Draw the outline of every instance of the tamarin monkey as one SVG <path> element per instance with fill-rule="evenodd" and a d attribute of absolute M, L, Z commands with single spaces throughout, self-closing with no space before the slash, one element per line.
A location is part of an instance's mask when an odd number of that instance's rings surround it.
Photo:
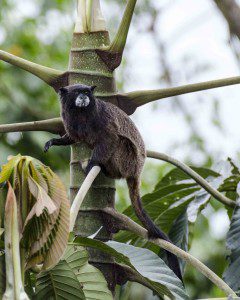
<path fill-rule="evenodd" d="M 66 133 L 65 135 L 57 139 L 52 139 L 45 144 L 44 152 L 47 152 L 51 146 L 70 145 L 82 141 L 86 143 L 92 150 L 92 155 L 86 169 L 87 174 L 93 166 L 100 166 L 104 174 L 109 177 L 115 179 L 125 178 L 127 182 L 132 205 L 137 216 L 147 230 L 150 238 L 160 238 L 170 242 L 169 238 L 155 225 L 143 208 L 140 195 L 140 178 L 146 156 L 145 145 L 139 132 L 129 116 L 116 106 L 110 103 L 102 101 L 94 97 L 93 93 L 96 86 L 89 86 L 77 84 L 61 88 L 59 92 L 61 103 L 61 113 Z M 177 257 L 168 251 L 167 256 L 169 266 L 182 281 L 182 277 Z"/>

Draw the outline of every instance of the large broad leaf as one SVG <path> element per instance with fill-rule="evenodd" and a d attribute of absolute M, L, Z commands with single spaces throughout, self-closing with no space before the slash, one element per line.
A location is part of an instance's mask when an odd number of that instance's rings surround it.
<path fill-rule="evenodd" d="M 178 168 L 174 168 L 163 177 L 157 184 L 155 188 L 155 190 L 157 190 L 165 186 L 174 185 L 180 182 L 187 182 L 188 180 L 192 180 L 190 176 Z M 218 177 L 219 175 L 218 173 L 210 169 L 205 168 L 191 167 L 191 168 L 201 176 L 204 178 L 210 177 L 210 176 L 214 177 Z"/>
<path fill-rule="evenodd" d="M 223 276 L 228 285 L 235 291 L 239 291 L 240 293 L 240 279 L 239 281 L 240 275 L 240 201 L 238 201 L 238 205 L 235 209 L 231 220 L 230 229 L 227 235 L 227 249 L 230 250 L 230 254 L 229 258 L 230 262 L 228 267 Z"/>
<path fill-rule="evenodd" d="M 43 299 L 50 296 L 54 299 L 59 299 L 60 295 L 66 298 L 60 298 L 62 299 L 66 299 L 109 300 L 113 299 L 112 295 L 108 288 L 105 278 L 99 270 L 88 263 L 88 252 L 84 248 L 77 245 L 69 245 L 64 255 L 59 264 L 49 271 L 41 273 L 37 280 L 37 288 L 36 293 L 38 299 Z M 62 292 L 60 283 L 67 284 L 63 291 Z M 69 297 L 67 293 L 72 294 L 73 298 Z M 58 294 L 55 289 L 60 289 Z M 76 287 L 80 291 L 76 292 Z M 69 279 L 69 275 L 72 280 L 71 282 Z M 76 298 L 77 295 L 80 298 Z"/>
<path fill-rule="evenodd" d="M 82 300 L 86 299 L 83 292 L 80 284 L 75 274 L 66 261 L 60 261 L 57 266 L 52 269 L 41 274 L 37 280 L 36 289 L 36 299 L 42 300 L 43 299 L 52 299 L 56 300 L 60 299 L 69 300 Z"/>
<path fill-rule="evenodd" d="M 69 202 L 65 188 L 58 176 L 45 166 L 39 161 L 31 157 L 18 155 L 19 156 L 12 157 L 2 169 L 0 173 L 0 182 L 10 181 L 14 189 L 17 200 L 18 208 L 19 224 L 21 236 L 21 242 L 24 246 L 26 251 L 26 267 L 27 269 L 37 264 L 43 263 L 43 268 L 47 269 L 57 264 L 66 249 L 69 233 L 69 221 L 70 207 Z"/>
<path fill-rule="evenodd" d="M 182 171 L 177 168 L 173 168 L 168 174 L 164 176 L 156 186 L 155 191 L 142 197 L 143 206 L 153 221 L 164 231 L 168 233 L 173 224 L 174 221 L 187 209 L 188 220 L 193 223 L 195 222 L 198 215 L 209 202 L 212 196 L 202 188 L 192 179 Z M 240 173 L 236 163 L 229 159 L 229 160 L 218 165 L 217 166 L 215 171 L 205 168 L 192 168 L 210 183 L 214 188 L 219 190 L 233 193 L 236 189 L 237 184 L 240 180 Z M 134 234 L 127 232 L 120 232 L 115 237 L 116 241 L 125 242 L 129 241 L 134 244 L 140 240 Z M 123 213 L 139 223 L 131 206 L 129 206 Z"/>
<path fill-rule="evenodd" d="M 123 264 L 130 268 L 134 272 L 141 282 L 153 290 L 162 300 L 166 295 L 171 299 L 189 299 L 185 292 L 182 283 L 176 276 L 160 258 L 154 253 L 149 250 L 135 247 L 130 245 L 114 242 L 109 242 L 105 244 L 99 241 L 86 238 L 78 237 L 74 242 L 80 245 L 95 248 L 111 255 L 117 259 L 118 263 Z"/>
<path fill-rule="evenodd" d="M 191 186 L 183 184 L 174 186 L 176 187 L 174 189 L 173 186 L 163 188 L 155 192 L 146 195 L 142 197 L 144 208 L 147 212 L 152 220 L 159 226 L 163 226 L 166 233 L 171 227 L 172 222 L 183 212 L 185 208 L 188 204 L 193 198 L 195 194 L 200 188 L 193 188 L 191 184 Z M 135 234 L 127 232 L 119 232 L 114 238 L 118 241 L 122 242 L 126 242 L 136 238 Z M 123 212 L 125 214 L 135 221 L 140 223 L 135 215 L 133 210 L 131 206 Z M 171 215 L 171 221 L 167 218 L 169 217 L 169 219 Z"/>
<path fill-rule="evenodd" d="M 108 288 L 107 283 L 104 277 L 100 271 L 96 268 L 88 263 L 88 253 L 83 247 L 77 246 L 69 246 L 63 258 L 68 264 L 76 275 L 78 280 L 81 284 L 84 293 L 87 300 L 95 299 L 96 300 L 112 300 L 113 298 L 111 293 Z"/>

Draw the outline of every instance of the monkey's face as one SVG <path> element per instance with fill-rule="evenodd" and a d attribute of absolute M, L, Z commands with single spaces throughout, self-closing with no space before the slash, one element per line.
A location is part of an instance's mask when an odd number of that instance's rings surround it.
<path fill-rule="evenodd" d="M 97 86 L 89 86 L 77 84 L 65 87 L 60 89 L 59 92 L 60 97 L 63 111 L 69 109 L 78 109 L 85 110 L 92 107 L 95 103 L 95 99 L 93 93 L 93 92 L 96 87 Z"/>

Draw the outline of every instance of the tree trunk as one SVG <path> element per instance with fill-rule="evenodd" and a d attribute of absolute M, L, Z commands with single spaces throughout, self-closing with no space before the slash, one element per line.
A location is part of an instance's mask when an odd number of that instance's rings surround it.
<path fill-rule="evenodd" d="M 79 83 L 89 85 L 96 85 L 96 96 L 103 100 L 112 102 L 116 104 L 116 99 L 114 95 L 116 91 L 115 79 L 113 74 L 94 50 L 110 44 L 108 31 L 99 31 L 101 32 L 81 33 L 74 33 L 73 38 L 69 66 L 69 84 L 74 84 Z M 87 195 L 80 210 L 74 231 L 78 235 L 86 237 L 95 233 L 101 228 L 96 238 L 102 241 L 106 241 L 112 238 L 112 234 L 106 227 L 103 216 L 100 210 L 107 207 L 114 207 L 115 195 L 115 184 L 114 180 L 107 178 L 101 173 L 97 178 Z M 71 152 L 70 175 L 70 199 L 73 200 L 85 177 L 83 169 L 91 155 L 91 150 L 83 143 L 72 145 Z M 114 292 L 115 284 L 115 271 L 112 258 L 95 250 L 89 249 L 90 253 L 90 261 L 103 272 L 108 282 L 110 289 Z"/>

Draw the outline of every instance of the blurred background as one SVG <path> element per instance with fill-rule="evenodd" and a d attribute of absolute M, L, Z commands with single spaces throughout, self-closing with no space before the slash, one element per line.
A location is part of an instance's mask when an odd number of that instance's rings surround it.
<path fill-rule="evenodd" d="M 240 24 L 236 22 L 240 15 L 240 0 L 204 0 L 200 1 L 182 0 L 163 0 L 159 1 L 149 0 L 139 0 L 131 29 L 122 67 L 117 70 L 118 89 L 122 91 L 161 88 L 239 75 L 240 63 Z M 132 117 L 142 134 L 148 149 L 164 152 L 192 165 L 210 167 L 217 162 L 228 157 L 239 159 L 239 139 L 238 135 L 240 102 L 239 95 L 239 85 L 165 99 L 141 107 Z M 52 0 L 0 0 L 0 49 L 47 66 L 62 69 L 67 69 L 73 28 L 76 15 L 76 1 Z M 38 79 L 25 72 L 4 63 L 0 63 L 0 124 L 46 119 L 59 116 L 59 106 L 56 94 Z M 192 230 L 195 236 L 190 252 L 221 276 L 225 266 L 221 263 L 227 254 L 224 241 L 229 224 L 227 213 L 219 204 L 214 203 L 205 209 Z M 13 133 L 0 135 L 0 164 L 6 162 L 7 156 L 19 153 L 34 156 L 50 166 L 67 182 L 69 177 L 69 150 L 65 148 L 56 148 L 47 154 L 43 154 L 43 145 L 50 138 L 50 134 L 37 132 L 35 133 Z M 223 296 L 220 292 L 206 279 L 194 270 L 187 268 L 185 279 L 187 289 L 192 299 Z M 171 169 L 170 165 L 148 160 L 144 169 L 142 188 L 143 194 L 152 191 L 158 179 Z M 102 8 L 108 23 L 111 36 L 115 32 L 124 8 L 125 1 L 102 0 Z M 135 285 L 128 296 L 126 292 L 121 299 L 153 299 L 152 293 Z M 125 182 L 118 182 L 117 207 L 122 210 L 129 204 Z"/>

